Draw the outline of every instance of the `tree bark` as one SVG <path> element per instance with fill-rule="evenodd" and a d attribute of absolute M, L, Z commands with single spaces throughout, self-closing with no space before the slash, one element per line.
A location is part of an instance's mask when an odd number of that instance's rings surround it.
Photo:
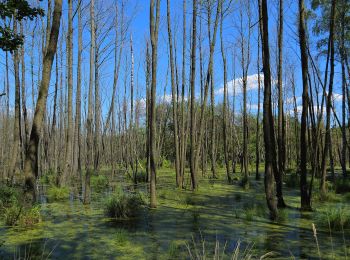
<path fill-rule="evenodd" d="M 154 22 L 154 11 L 155 1 L 151 0 L 150 5 L 150 32 L 152 52 L 151 67 L 152 71 L 151 76 L 151 85 L 150 116 L 150 168 L 151 172 L 150 181 L 150 208 L 157 208 L 156 193 L 156 166 L 157 162 L 156 157 L 157 152 L 156 151 L 156 99 L 157 61 L 158 37 L 159 26 L 160 14 L 160 0 L 156 0 L 156 17 Z"/>
<path fill-rule="evenodd" d="M 274 129 L 274 125 L 272 112 L 271 91 L 270 57 L 269 50 L 268 26 L 267 0 L 262 0 L 260 8 L 261 8 L 261 12 L 262 26 L 261 30 L 262 34 L 263 59 L 264 77 L 264 94 L 263 117 L 264 140 L 265 144 L 265 175 L 264 179 L 267 204 L 270 211 L 270 219 L 277 219 L 277 207 L 275 199 L 274 184 L 274 173 L 277 169 L 275 160 L 276 160 L 275 140 Z"/>
<path fill-rule="evenodd" d="M 31 133 L 26 156 L 24 168 L 25 182 L 24 193 L 27 200 L 32 203 L 36 200 L 35 182 L 38 175 L 38 152 L 40 136 L 44 114 L 45 114 L 47 97 L 51 74 L 52 65 L 55 53 L 56 53 L 58 36 L 60 27 L 60 22 L 62 10 L 62 0 L 55 0 L 54 12 L 49 41 L 47 46 L 47 50 L 43 58 L 43 68 L 38 97 L 35 111 Z"/>

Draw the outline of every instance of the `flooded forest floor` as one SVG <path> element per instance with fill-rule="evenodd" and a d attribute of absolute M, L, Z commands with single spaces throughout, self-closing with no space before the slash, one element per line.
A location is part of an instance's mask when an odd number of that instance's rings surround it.
<path fill-rule="evenodd" d="M 150 210 L 145 205 L 136 217 L 128 220 L 118 220 L 107 218 L 104 211 L 104 205 L 107 198 L 119 186 L 126 192 L 136 189 L 146 193 L 148 188 L 147 183 L 140 183 L 135 187 L 126 176 L 112 178 L 109 170 L 105 169 L 101 172 L 108 180 L 108 185 L 101 189 L 93 188 L 91 205 L 83 205 L 81 201 L 81 191 L 73 188 L 69 190 L 69 199 L 50 203 L 47 199 L 47 186 L 42 183 L 41 188 L 41 209 L 42 221 L 31 228 L 7 227 L 0 221 L 0 259 L 11 259 L 29 256 L 33 259 L 154 259 L 190 259 L 189 252 L 204 251 L 208 256 L 212 256 L 216 247 L 222 254 L 224 259 L 229 259 L 239 242 L 239 249 L 242 255 L 249 254 L 255 259 L 269 253 L 268 259 L 320 259 L 343 259 L 350 254 L 350 229 L 329 230 L 328 215 L 338 211 L 349 213 L 349 194 L 335 194 L 332 200 L 324 202 L 317 199 L 316 184 L 313 205 L 314 211 L 304 213 L 299 210 L 300 200 L 298 186 L 285 185 L 284 190 L 285 200 L 289 207 L 280 211 L 278 221 L 269 221 L 265 198 L 263 180 L 255 181 L 253 174 L 249 180 L 250 186 L 243 189 L 238 176 L 231 185 L 226 182 L 224 169 L 220 170 L 218 179 L 213 179 L 208 176 L 202 176 L 197 192 L 175 189 L 175 170 L 163 168 L 157 172 L 157 190 L 158 208 Z M 316 238 L 312 226 L 313 222 L 316 227 Z M 189 178 L 184 181 L 188 184 Z"/>

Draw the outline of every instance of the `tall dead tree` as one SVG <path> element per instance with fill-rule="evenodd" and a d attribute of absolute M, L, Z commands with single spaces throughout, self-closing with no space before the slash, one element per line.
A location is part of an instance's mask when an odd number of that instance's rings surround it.
<path fill-rule="evenodd" d="M 74 173 L 76 170 L 79 174 L 79 178 L 81 182 L 82 175 L 81 154 L 81 80 L 82 82 L 81 75 L 82 51 L 83 46 L 82 45 L 82 30 L 83 32 L 82 23 L 82 12 L 81 1 L 78 4 L 78 46 L 77 61 L 77 65 L 76 100 L 75 123 L 74 138 L 73 169 Z"/>
<path fill-rule="evenodd" d="M 85 205 L 90 203 L 90 178 L 94 170 L 94 152 L 93 135 L 94 131 L 93 126 L 93 92 L 95 61 L 95 42 L 96 44 L 95 35 L 95 4 L 94 0 L 90 0 L 90 31 L 91 35 L 90 46 L 90 66 L 89 79 L 88 102 L 88 113 L 86 123 L 87 134 L 86 147 L 86 162 L 85 185 L 84 197 L 83 201 Z"/>
<path fill-rule="evenodd" d="M 154 18 L 155 0 L 151 0 L 150 5 L 150 34 L 152 51 L 151 56 L 151 85 L 150 112 L 150 116 L 149 114 L 150 122 L 150 157 L 150 168 L 151 172 L 150 179 L 150 207 L 154 209 L 157 205 L 156 198 L 156 167 L 157 163 L 156 156 L 157 152 L 156 151 L 156 101 L 157 67 L 157 61 L 158 39 L 159 26 L 160 14 L 160 0 L 156 0 L 156 13 Z"/>
<path fill-rule="evenodd" d="M 224 87 L 223 108 L 223 139 L 224 151 L 224 155 L 226 170 L 227 179 L 229 183 L 232 181 L 231 178 L 230 167 L 228 151 L 228 141 L 227 134 L 228 136 L 227 117 L 227 97 L 228 93 L 227 78 L 227 62 L 226 55 L 223 38 L 223 28 L 224 12 L 222 7 L 221 9 L 220 30 L 220 31 L 221 53 L 222 57 L 224 73 Z"/>
<path fill-rule="evenodd" d="M 173 133 L 175 152 L 175 163 L 176 179 L 176 183 L 177 187 L 181 187 L 181 183 L 180 162 L 179 148 L 178 127 L 178 122 L 177 111 L 178 113 L 177 104 L 177 99 L 178 93 L 176 92 L 175 79 L 175 66 L 174 62 L 173 43 L 171 25 L 170 4 L 170 0 L 167 0 L 167 23 L 168 33 L 169 55 L 170 60 L 171 80 L 172 102 L 173 120 L 174 126 L 174 130 Z"/>
<path fill-rule="evenodd" d="M 73 7 L 72 0 L 68 0 L 68 22 L 67 43 L 66 47 L 67 51 L 67 70 L 68 86 L 67 115 L 68 121 L 67 119 L 66 140 L 65 163 L 62 177 L 60 181 L 60 185 L 64 186 L 67 184 L 67 180 L 70 175 L 72 171 L 72 147 L 73 141 L 72 143 L 73 137 L 72 139 L 73 131 L 73 116 L 72 107 L 73 85 L 73 43 L 72 39 L 73 35 L 73 31 L 72 22 L 73 22 L 72 11 Z"/>

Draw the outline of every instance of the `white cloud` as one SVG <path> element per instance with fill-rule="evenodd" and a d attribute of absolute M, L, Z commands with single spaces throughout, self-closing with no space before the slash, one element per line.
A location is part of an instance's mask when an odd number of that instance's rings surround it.
<path fill-rule="evenodd" d="M 228 94 L 231 95 L 234 93 L 233 88 L 235 85 L 235 94 L 237 95 L 242 93 L 243 92 L 242 88 L 243 84 L 243 79 L 242 77 L 229 81 L 227 84 L 228 90 Z M 247 75 L 247 91 L 257 90 L 259 81 L 258 80 L 258 74 Z M 223 83 L 217 91 L 216 89 L 215 94 L 218 95 L 223 95 L 224 91 L 224 88 Z M 264 75 L 260 73 L 260 85 L 261 89 L 263 89 L 264 83 Z M 272 80 L 272 84 L 276 84 L 276 80 Z"/>

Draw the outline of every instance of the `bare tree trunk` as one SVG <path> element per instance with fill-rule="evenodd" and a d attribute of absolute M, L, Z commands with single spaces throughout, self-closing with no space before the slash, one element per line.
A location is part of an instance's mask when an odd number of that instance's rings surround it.
<path fill-rule="evenodd" d="M 79 174 L 79 179 L 81 184 L 82 180 L 82 176 L 81 153 L 81 98 L 81 74 L 82 52 L 83 45 L 82 40 L 82 11 L 81 2 L 79 2 L 78 5 L 78 42 L 77 65 L 77 75 L 76 104 L 75 119 L 74 142 L 74 152 L 73 156 L 74 156 L 73 165 L 74 173 L 76 170 Z"/>
<path fill-rule="evenodd" d="M 159 28 L 160 10 L 160 0 L 156 0 L 156 17 L 154 22 L 154 0 L 151 0 L 150 5 L 150 32 L 152 52 L 152 72 L 151 74 L 152 78 L 151 83 L 150 118 L 150 168 L 151 172 L 150 181 L 150 208 L 157 208 L 156 195 L 156 166 L 157 162 L 156 157 L 156 147 L 155 143 L 156 139 L 156 99 L 157 61 L 158 35 Z"/>
<path fill-rule="evenodd" d="M 264 179 L 267 204 L 270 211 L 270 219 L 277 219 L 277 207 L 275 199 L 274 184 L 274 171 L 277 170 L 275 159 L 276 159 L 275 141 L 274 132 L 274 125 L 272 112 L 271 91 L 270 59 L 269 49 L 268 28 L 267 0 L 262 0 L 261 5 L 259 0 L 259 8 L 261 13 L 262 25 L 261 31 L 262 37 L 263 57 L 264 77 L 264 95 L 263 118 L 264 139 L 265 145 L 265 175 Z"/>
<path fill-rule="evenodd" d="M 185 65 L 186 39 L 186 0 L 183 0 L 183 36 L 182 57 L 182 67 L 181 94 L 181 116 L 182 120 L 181 125 L 181 152 L 180 165 L 181 163 L 180 172 L 180 179 L 181 187 L 183 187 L 183 183 L 185 170 L 186 162 L 186 152 L 185 154 L 187 144 L 185 134 L 185 114 L 184 110 L 185 102 L 185 78 L 186 70 Z"/>
<path fill-rule="evenodd" d="M 260 66 L 260 36 L 261 38 L 260 31 L 260 27 L 259 25 L 258 34 L 258 54 L 257 61 L 258 81 L 258 107 L 256 123 L 256 177 L 255 175 L 256 180 L 260 180 L 259 166 L 260 162 L 260 149 L 259 151 L 260 143 L 260 91 L 261 87 Z"/>
<path fill-rule="evenodd" d="M 306 138 L 307 130 L 307 122 L 309 101 L 308 88 L 308 64 L 307 47 L 307 43 L 305 27 L 305 9 L 304 0 L 299 0 L 299 36 L 301 57 L 302 71 L 303 88 L 302 101 L 302 109 L 300 135 L 300 172 L 301 170 L 300 179 L 301 205 L 302 210 L 311 210 L 311 200 L 308 189 L 307 180 L 307 136 Z"/>
<path fill-rule="evenodd" d="M 20 109 L 21 111 L 20 102 L 21 97 L 20 94 L 20 89 L 19 66 L 19 55 L 18 50 L 15 50 L 14 53 L 13 59 L 14 65 L 15 87 L 15 113 L 13 133 L 13 143 L 12 154 L 10 162 L 10 170 L 9 172 L 10 176 L 8 176 L 9 179 L 12 184 L 13 180 L 16 170 L 16 163 L 17 163 L 20 144 L 21 134 L 21 114 Z M 14 18 L 13 29 L 15 34 L 17 34 L 17 23 L 16 18 Z"/>
<path fill-rule="evenodd" d="M 47 47 L 47 50 L 43 58 L 43 65 L 42 78 L 40 84 L 39 93 L 34 116 L 32 128 L 26 156 L 24 168 L 25 180 L 25 189 L 24 187 L 25 196 L 31 203 L 36 200 L 35 182 L 38 175 L 38 152 L 40 136 L 44 114 L 45 114 L 47 97 L 51 74 L 52 65 L 55 53 L 56 53 L 58 36 L 59 35 L 60 23 L 62 8 L 62 0 L 55 0 L 55 3 L 53 15 L 53 20 L 51 28 L 50 36 Z"/>
<path fill-rule="evenodd" d="M 72 177 L 71 176 L 72 170 L 72 148 L 73 120 L 72 103 L 73 83 L 73 79 L 72 75 L 73 71 L 73 51 L 72 53 L 73 45 L 72 40 L 73 34 L 72 19 L 72 0 L 68 0 L 68 21 L 67 44 L 66 48 L 67 50 L 67 61 L 68 65 L 67 72 L 68 84 L 68 88 L 67 113 L 68 121 L 66 133 L 66 142 L 65 163 L 62 177 L 60 181 L 60 185 L 63 186 L 67 185 L 68 178 Z"/>
<path fill-rule="evenodd" d="M 226 56 L 223 39 L 223 24 L 224 16 L 223 9 L 221 9 L 220 31 L 221 50 L 224 72 L 224 88 L 223 109 L 223 129 L 224 155 L 226 170 L 227 179 L 230 184 L 232 180 L 231 177 L 229 160 L 228 151 L 228 141 L 227 134 L 228 136 L 227 125 L 227 95 L 228 91 L 227 86 L 227 61 Z"/>
<path fill-rule="evenodd" d="M 94 71 L 96 63 L 95 62 L 95 50 L 96 52 L 95 43 L 96 43 L 95 36 L 95 0 L 90 0 L 90 29 L 91 33 L 90 50 L 90 66 L 89 79 L 88 102 L 88 112 L 86 124 L 87 133 L 86 160 L 85 186 L 83 204 L 90 204 L 90 192 L 91 194 L 90 187 L 90 181 L 91 175 L 94 170 L 94 158 L 93 129 L 93 93 L 94 75 L 95 75 Z"/>
<path fill-rule="evenodd" d="M 277 139 L 278 145 L 278 161 L 279 165 L 278 170 L 275 174 L 276 185 L 277 197 L 278 202 L 277 203 L 278 207 L 282 208 L 286 207 L 283 197 L 282 187 L 283 183 L 283 176 L 285 169 L 285 123 L 284 119 L 283 96 L 283 85 L 282 81 L 283 71 L 282 72 L 283 66 L 283 0 L 279 0 L 279 8 L 278 45 L 278 104 L 278 135 Z"/>
<path fill-rule="evenodd" d="M 173 44 L 171 27 L 170 4 L 170 0 L 167 0 L 167 16 L 168 34 L 169 50 L 170 60 L 171 78 L 172 100 L 173 119 L 174 125 L 174 130 L 173 134 L 175 150 L 175 163 L 176 179 L 176 183 L 177 187 L 181 187 L 181 183 L 180 162 L 179 147 L 178 128 L 178 124 L 177 111 L 178 113 L 177 105 L 177 101 L 176 101 L 178 93 L 176 93 L 175 78 L 175 71 L 173 48 Z"/>
<path fill-rule="evenodd" d="M 327 193 L 326 184 L 326 176 L 327 172 L 326 167 L 327 156 L 329 155 L 331 161 L 331 165 L 333 176 L 334 176 L 333 162 L 332 164 L 333 159 L 331 147 L 332 146 L 331 141 L 330 117 L 331 113 L 332 101 L 333 86 L 334 78 L 334 68 L 335 64 L 334 57 L 334 27 L 335 9 L 336 1 L 332 0 L 332 5 L 330 21 L 330 28 L 329 32 L 330 36 L 329 40 L 330 56 L 330 75 L 329 86 L 327 95 L 326 110 L 326 132 L 324 149 L 322 159 L 321 174 L 322 172 L 320 187 L 322 193 Z M 311 198 L 308 199 L 311 200 Z"/>
<path fill-rule="evenodd" d="M 22 148 L 23 154 L 23 163 L 25 158 L 24 157 L 27 146 L 29 135 L 29 124 L 27 116 L 26 99 L 26 85 L 25 81 L 26 73 L 25 60 L 24 55 L 25 57 L 24 50 L 24 44 L 21 48 L 21 90 L 22 108 L 23 120 L 24 124 L 23 143 L 23 150 Z M 25 33 L 24 32 L 23 25 L 23 20 L 20 25 L 21 34 Z"/>

